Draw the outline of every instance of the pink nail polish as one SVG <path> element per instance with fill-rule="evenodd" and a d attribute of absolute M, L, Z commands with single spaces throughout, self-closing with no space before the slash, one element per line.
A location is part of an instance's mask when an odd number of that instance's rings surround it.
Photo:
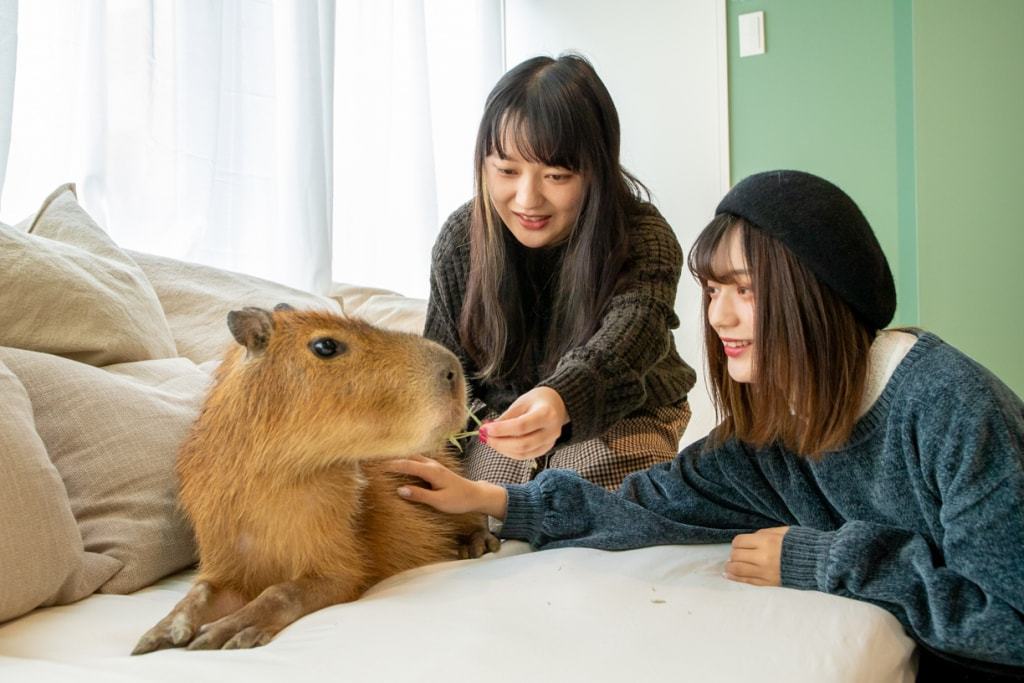
<path fill-rule="evenodd" d="M 481 428 L 479 431 L 478 437 L 481 443 L 487 444 L 488 438 L 485 428 Z"/>

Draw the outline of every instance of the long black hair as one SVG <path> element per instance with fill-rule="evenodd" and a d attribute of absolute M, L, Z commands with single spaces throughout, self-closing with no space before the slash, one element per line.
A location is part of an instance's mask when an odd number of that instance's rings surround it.
<path fill-rule="evenodd" d="M 608 91 L 589 62 L 577 54 L 565 54 L 557 58 L 537 57 L 524 62 L 504 74 L 489 95 L 478 132 L 474 156 L 476 188 L 470 233 L 470 272 L 459 327 L 460 343 L 479 368 L 479 378 L 531 379 L 551 371 L 564 352 L 587 341 L 595 332 L 622 275 L 628 252 L 627 217 L 648 193 L 645 187 L 619 164 L 620 132 L 617 112 Z M 489 154 L 505 155 L 507 145 L 513 145 L 526 161 L 567 168 L 583 177 L 583 195 L 575 224 L 570 230 L 556 265 L 547 340 L 539 369 L 532 366 L 531 359 L 537 356 L 533 292 L 527 271 L 515 256 L 524 252 L 508 232 L 490 200 L 483 169 Z"/>

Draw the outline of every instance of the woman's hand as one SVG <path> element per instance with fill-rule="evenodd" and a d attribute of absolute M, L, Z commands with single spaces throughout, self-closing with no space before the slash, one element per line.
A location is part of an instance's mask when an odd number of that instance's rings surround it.
<path fill-rule="evenodd" d="M 562 427 L 570 421 L 564 402 L 556 390 L 547 387 L 536 387 L 517 398 L 502 415 L 495 420 L 484 424 L 480 429 L 479 440 L 509 458 L 524 460 L 536 458 L 550 451 L 561 434 Z"/>
<path fill-rule="evenodd" d="M 504 519 L 507 508 L 507 493 L 503 487 L 487 482 L 466 479 L 434 460 L 423 456 L 415 455 L 409 458 L 390 461 L 386 466 L 389 471 L 421 478 L 430 488 L 411 484 L 400 486 L 397 490 L 398 495 L 407 500 L 426 504 L 442 512 L 456 514 L 471 512 L 483 513 L 500 520 Z"/>
<path fill-rule="evenodd" d="M 783 538 L 789 530 L 789 526 L 761 529 L 754 533 L 737 535 L 732 542 L 732 550 L 729 561 L 725 565 L 726 577 L 732 580 L 759 586 L 781 586 L 781 559 Z"/>

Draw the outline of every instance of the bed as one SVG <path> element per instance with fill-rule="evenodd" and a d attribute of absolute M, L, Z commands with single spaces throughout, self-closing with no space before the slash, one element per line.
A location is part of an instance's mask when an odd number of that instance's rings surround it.
<path fill-rule="evenodd" d="M 136 640 L 184 595 L 194 574 L 195 548 L 174 500 L 173 456 L 191 420 L 229 335 L 223 321 L 227 310 L 244 305 L 272 306 L 280 301 L 355 315 L 385 328 L 420 331 L 426 303 L 377 289 L 339 284 L 325 297 L 238 274 L 119 248 L 85 213 L 69 185 L 58 188 L 35 215 L 16 226 L 0 226 L 0 286 L 11 303 L 0 315 L 0 432 L 3 444 L 0 502 L 0 681 L 450 681 L 454 680 L 621 681 L 913 681 L 916 668 L 915 645 L 892 615 L 872 605 L 810 591 L 756 588 L 728 581 L 721 575 L 729 546 L 663 546 L 623 552 L 571 549 L 536 552 L 521 542 L 506 541 L 496 555 L 427 566 L 390 578 L 353 603 L 334 606 L 301 618 L 265 647 L 243 651 L 193 652 L 174 650 L 129 657 Z"/>
<path fill-rule="evenodd" d="M 913 645 L 893 616 L 871 605 L 814 592 L 760 589 L 731 582 L 720 576 L 728 546 L 659 547 L 613 553 L 582 548 L 532 552 L 524 543 L 506 541 L 499 553 L 482 559 L 438 564 L 407 572 L 381 583 L 357 602 L 330 607 L 299 620 L 265 647 L 246 651 L 195 652 L 172 650 L 136 657 L 127 656 L 139 635 L 161 618 L 187 590 L 192 572 L 181 572 L 129 595 L 96 594 L 75 604 L 37 610 L 0 628 L 0 676 L 6 681 L 290 681 L 519 681 L 669 681 L 913 681 Z"/>

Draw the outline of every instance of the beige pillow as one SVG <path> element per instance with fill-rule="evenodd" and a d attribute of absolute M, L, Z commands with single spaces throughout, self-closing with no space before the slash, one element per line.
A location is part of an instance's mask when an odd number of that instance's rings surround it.
<path fill-rule="evenodd" d="M 124 566 L 100 587 L 101 592 L 128 593 L 193 563 L 195 551 L 191 532 L 177 505 L 177 481 L 174 469 L 178 448 L 195 418 L 210 378 L 187 359 L 152 360 L 97 368 L 55 356 L 10 348 L 0 348 L 0 360 L 18 377 L 32 403 L 36 429 L 63 482 L 86 551 L 108 555 Z"/>
<path fill-rule="evenodd" d="M 69 603 L 89 595 L 121 569 L 121 562 L 110 556 L 86 552 L 61 478 L 49 459 L 43 443 L 36 432 L 30 400 L 23 386 L 4 364 L 0 362 L 0 531 L 0 622 L 19 616 L 39 606 Z"/>
<path fill-rule="evenodd" d="M 416 334 L 423 334 L 427 302 L 422 299 L 412 298 L 387 290 L 334 282 L 330 292 L 332 297 L 342 302 L 347 315 L 360 318 L 385 329 Z"/>
<path fill-rule="evenodd" d="M 114 363 L 176 356 L 175 346 L 157 297 L 139 267 L 102 232 L 77 203 L 72 185 L 63 185 L 47 198 L 26 233 L 0 224 L 0 291 L 4 291 L 4 304 L 0 309 L 0 345 L 51 353 L 98 366 Z"/>
<path fill-rule="evenodd" d="M 150 254 L 127 251 L 143 270 L 159 298 L 174 338 L 179 355 L 198 363 L 220 358 L 226 348 L 235 343 L 227 327 L 227 313 L 250 305 L 270 309 L 279 303 L 287 303 L 298 309 L 309 308 L 341 313 L 342 309 L 337 301 L 252 276 Z"/>

